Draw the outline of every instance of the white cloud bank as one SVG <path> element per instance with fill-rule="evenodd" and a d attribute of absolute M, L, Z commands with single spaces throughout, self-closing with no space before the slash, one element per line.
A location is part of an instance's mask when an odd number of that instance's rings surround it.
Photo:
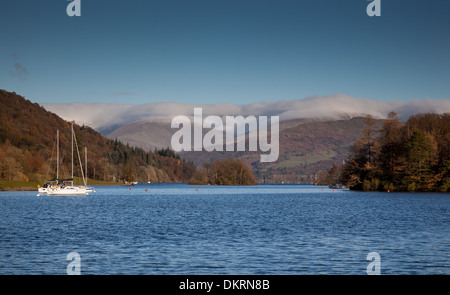
<path fill-rule="evenodd" d="M 222 116 L 252 115 L 257 116 L 279 116 L 281 120 L 301 118 L 320 119 L 334 119 L 359 116 L 370 114 L 378 118 L 385 118 L 388 112 L 396 111 L 402 119 L 407 119 L 410 115 L 429 112 L 438 113 L 450 112 L 450 99 L 443 99 L 439 100 L 431 99 L 404 101 L 391 101 L 387 102 L 353 97 L 342 94 L 323 96 L 314 96 L 298 100 L 284 100 L 252 103 L 244 105 L 239 105 L 227 103 L 205 105 L 164 102 L 141 104 L 67 103 L 46 103 L 41 106 L 67 120 L 73 120 L 77 123 L 87 125 L 101 131 L 106 130 L 140 120 L 158 120 L 162 119 L 169 120 L 178 115 L 192 116 L 194 107 L 203 107 L 203 116 L 213 115 Z"/>

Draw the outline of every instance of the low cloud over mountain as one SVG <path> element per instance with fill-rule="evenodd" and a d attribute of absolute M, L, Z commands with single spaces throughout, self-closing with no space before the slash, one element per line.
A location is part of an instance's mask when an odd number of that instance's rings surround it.
<path fill-rule="evenodd" d="M 174 116 L 181 115 L 193 116 L 194 107 L 203 107 L 203 116 L 214 115 L 222 116 L 229 115 L 235 116 L 239 115 L 246 116 L 250 115 L 259 116 L 280 116 L 281 121 L 300 118 L 328 120 L 348 118 L 370 114 L 377 118 L 383 118 L 392 110 L 396 111 L 402 119 L 406 119 L 412 114 L 429 112 L 440 113 L 450 112 L 450 99 L 429 99 L 405 101 L 391 101 L 387 102 L 361 98 L 357 98 L 342 94 L 323 96 L 314 96 L 303 99 L 295 100 L 265 101 L 242 105 L 226 103 L 202 105 L 168 102 L 160 102 L 144 104 L 68 103 L 55 103 L 41 104 L 47 109 L 67 120 L 74 120 L 79 124 L 86 124 L 98 130 L 104 134 L 108 134 L 126 124 L 144 120 L 171 120 Z"/>

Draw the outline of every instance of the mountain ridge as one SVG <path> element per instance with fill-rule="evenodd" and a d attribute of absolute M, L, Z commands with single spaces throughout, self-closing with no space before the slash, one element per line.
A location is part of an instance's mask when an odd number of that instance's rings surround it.
<path fill-rule="evenodd" d="M 161 119 L 170 119 L 178 115 L 192 116 L 194 108 L 202 107 L 204 117 L 210 115 L 221 116 L 234 116 L 241 115 L 245 117 L 249 115 L 262 116 L 279 116 L 280 121 L 302 118 L 321 119 L 327 118 L 337 120 L 361 116 L 369 114 L 376 118 L 384 119 L 390 111 L 395 111 L 402 120 L 407 120 L 411 115 L 419 113 L 450 113 L 450 100 L 425 98 L 420 100 L 414 99 L 407 101 L 381 101 L 373 99 L 354 97 L 340 93 L 321 96 L 317 95 L 300 99 L 254 102 L 242 105 L 227 103 L 195 104 L 191 103 L 161 102 L 153 102 L 141 104 L 85 103 L 47 103 L 41 104 L 47 109 L 57 114 L 66 120 L 88 125 L 98 130 L 104 135 L 110 134 L 118 128 L 132 122 L 144 120 Z"/>
<path fill-rule="evenodd" d="M 56 131 L 60 130 L 61 173 L 69 172 L 70 160 L 66 155 L 70 154 L 70 123 L 64 120 L 57 115 L 15 93 L 0 89 L 0 180 L 11 181 L 41 181 L 52 178 L 52 155 L 54 151 Z M 74 124 L 77 143 L 81 150 L 85 145 L 88 150 L 88 177 L 92 179 L 117 182 L 133 181 L 146 182 L 187 182 L 196 170 L 193 165 L 187 163 L 175 155 L 165 156 L 138 148 L 132 147 L 117 140 L 112 140 L 103 136 L 97 131 L 88 126 Z M 78 166 L 78 159 L 75 159 L 75 166 Z M 77 167 L 74 172 L 81 171 Z"/>
<path fill-rule="evenodd" d="M 183 158 L 194 163 L 199 169 L 206 163 L 211 163 L 217 160 L 224 160 L 230 158 L 239 158 L 252 168 L 259 182 L 302 182 L 313 183 L 321 171 L 327 171 L 332 167 L 342 163 L 346 157 L 352 144 L 362 135 L 364 117 L 358 117 L 344 116 L 345 119 L 327 121 L 327 118 L 302 118 L 282 121 L 279 125 L 280 154 L 278 160 L 274 163 L 260 163 L 259 152 L 231 152 L 225 151 L 221 152 L 215 151 L 188 152 L 184 151 L 177 153 Z M 150 150 L 170 147 L 171 136 L 179 129 L 171 129 L 169 120 L 141 120 L 123 126 L 108 136 L 118 139 L 131 145 Z M 378 120 L 377 126 L 381 126 L 382 120 Z"/>

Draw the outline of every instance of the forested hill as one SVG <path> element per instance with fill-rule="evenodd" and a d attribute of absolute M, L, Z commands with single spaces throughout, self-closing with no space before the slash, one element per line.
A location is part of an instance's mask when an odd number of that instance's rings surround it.
<path fill-rule="evenodd" d="M 55 174 L 56 158 L 55 138 L 58 129 L 60 133 L 61 176 L 66 177 L 70 175 L 71 151 L 70 122 L 65 121 L 55 114 L 47 111 L 37 103 L 33 103 L 16 93 L 0 90 L 0 180 L 13 181 L 42 181 L 51 177 Z M 92 179 L 120 182 L 130 181 L 147 182 L 186 182 L 196 170 L 195 166 L 180 159 L 176 154 L 163 151 L 154 153 L 126 145 L 116 140 L 112 140 L 102 136 L 92 128 L 74 124 L 74 128 L 79 149 L 84 163 L 84 146 L 88 151 L 88 177 Z M 81 175 L 77 158 L 75 158 L 75 176 Z"/>

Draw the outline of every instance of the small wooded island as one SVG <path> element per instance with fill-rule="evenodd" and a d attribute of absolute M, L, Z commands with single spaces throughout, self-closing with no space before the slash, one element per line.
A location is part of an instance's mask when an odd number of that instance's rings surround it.
<path fill-rule="evenodd" d="M 190 184 L 205 185 L 209 184 L 214 185 L 256 185 L 257 183 L 254 177 L 252 170 L 242 161 L 238 159 L 226 159 L 224 160 L 217 160 L 212 163 L 207 163 L 203 165 L 203 169 L 196 171 L 191 179 L 188 183 Z"/>

